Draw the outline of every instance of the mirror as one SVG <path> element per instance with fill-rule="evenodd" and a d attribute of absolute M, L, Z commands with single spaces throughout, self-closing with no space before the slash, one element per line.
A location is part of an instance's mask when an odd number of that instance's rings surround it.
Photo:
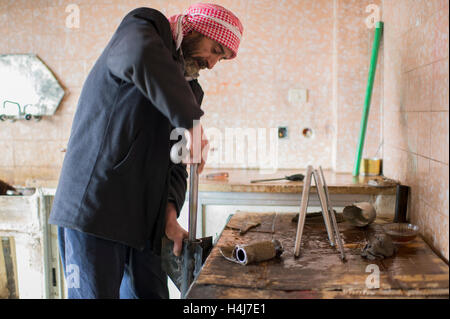
<path fill-rule="evenodd" d="M 64 95 L 64 90 L 47 66 L 34 54 L 0 54 L 0 120 L 4 121 L 8 119 L 13 121 L 19 119 L 29 120 L 34 119 L 39 120 L 43 116 L 50 116 L 54 114 L 60 103 Z"/>

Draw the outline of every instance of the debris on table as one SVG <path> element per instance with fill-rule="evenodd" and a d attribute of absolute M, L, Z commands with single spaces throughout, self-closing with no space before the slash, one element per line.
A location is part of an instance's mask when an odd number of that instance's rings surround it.
<path fill-rule="evenodd" d="M 261 262 L 275 258 L 280 256 L 283 252 L 283 248 L 281 244 L 278 240 L 275 239 L 271 241 L 265 241 L 257 242 L 245 245 L 241 245 L 221 247 L 220 251 L 223 257 L 228 260 L 239 264 L 244 265 Z"/>
<path fill-rule="evenodd" d="M 238 230 L 240 235 L 243 235 L 249 231 L 250 229 L 255 228 L 261 225 L 259 222 L 254 222 L 248 221 L 250 222 L 244 222 L 242 225 L 238 226 L 226 226 L 231 229 Z"/>
<path fill-rule="evenodd" d="M 275 215 L 273 212 L 271 222 L 266 221 L 262 222 L 262 220 L 256 216 L 249 216 L 248 218 L 244 219 L 237 218 L 233 218 L 232 222 L 231 222 L 225 226 L 228 229 L 235 230 L 239 231 L 239 235 L 245 235 L 248 231 L 263 233 L 267 233 L 274 234 L 274 221 Z"/>
<path fill-rule="evenodd" d="M 396 252 L 396 248 L 394 245 L 390 236 L 385 234 L 376 234 L 371 237 L 369 241 L 362 250 L 361 256 L 370 260 L 380 259 L 384 259 L 384 258 L 393 256 Z"/>
<path fill-rule="evenodd" d="M 399 183 L 399 182 L 395 180 L 384 177 L 380 178 L 377 178 L 369 179 L 367 183 L 369 186 L 380 187 L 391 187 L 394 185 L 400 184 Z"/>
<path fill-rule="evenodd" d="M 353 205 L 347 206 L 343 209 L 344 218 L 350 225 L 358 227 L 363 227 L 367 226 L 375 221 L 376 217 L 376 211 L 374 207 L 371 203 L 365 202 L 355 203 Z"/>

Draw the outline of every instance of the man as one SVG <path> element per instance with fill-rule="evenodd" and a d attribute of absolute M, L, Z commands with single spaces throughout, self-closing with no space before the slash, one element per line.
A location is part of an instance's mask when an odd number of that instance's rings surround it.
<path fill-rule="evenodd" d="M 208 4 L 195 4 L 189 8 L 186 14 L 171 17 L 169 22 L 158 10 L 147 8 L 135 9 L 125 17 L 86 79 L 79 101 L 49 222 L 58 226 L 58 239 L 70 298 L 168 298 L 167 275 L 162 271 L 160 257 L 161 239 L 163 235 L 174 241 L 174 253 L 178 256 L 187 233 L 178 223 L 177 219 L 185 199 L 187 180 L 186 165 L 170 162 L 170 148 L 177 141 L 170 141 L 170 132 L 177 127 L 188 129 L 192 137 L 194 121 L 204 115 L 200 107 L 204 93 L 197 81 L 200 69 L 213 68 L 218 61 L 236 57 L 243 29 L 237 17 L 221 6 Z M 198 171 L 200 173 L 205 163 L 203 158 Z M 202 148 L 207 147 L 207 140 L 202 140 Z"/>

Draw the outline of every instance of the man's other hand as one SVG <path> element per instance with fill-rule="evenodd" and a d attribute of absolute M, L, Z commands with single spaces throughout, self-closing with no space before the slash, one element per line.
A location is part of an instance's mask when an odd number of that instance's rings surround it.
<path fill-rule="evenodd" d="M 175 256 L 180 256 L 182 251 L 183 243 L 183 239 L 188 237 L 188 232 L 180 226 L 177 220 L 177 212 L 174 204 L 168 201 L 166 208 L 166 222 L 165 233 L 168 238 L 174 242 L 173 252 Z"/>

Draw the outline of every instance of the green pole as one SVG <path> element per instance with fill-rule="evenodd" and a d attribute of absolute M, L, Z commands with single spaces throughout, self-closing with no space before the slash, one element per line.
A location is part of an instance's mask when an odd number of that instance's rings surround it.
<path fill-rule="evenodd" d="M 376 69 L 378 54 L 379 45 L 382 32 L 383 28 L 383 22 L 380 21 L 376 23 L 374 40 L 373 44 L 372 53 L 369 71 L 367 88 L 365 97 L 364 106 L 361 123 L 357 150 L 353 172 L 353 176 L 359 176 L 360 167 L 361 159 L 363 151 L 368 118 L 369 114 L 374 80 Z"/>

